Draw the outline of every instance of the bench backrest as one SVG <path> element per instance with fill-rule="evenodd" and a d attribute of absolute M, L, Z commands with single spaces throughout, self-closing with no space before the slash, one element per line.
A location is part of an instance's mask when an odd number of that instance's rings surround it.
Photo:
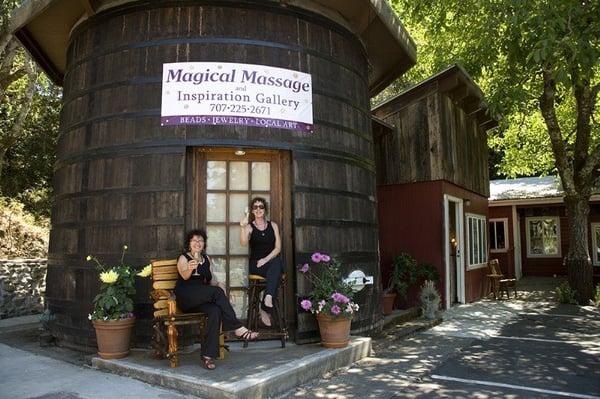
<path fill-rule="evenodd" d="M 177 259 L 170 259 L 168 260 L 160 260 L 152 261 L 152 276 L 153 282 L 152 286 L 153 290 L 152 296 L 154 300 L 154 317 L 168 316 L 168 300 L 174 296 L 173 292 L 178 278 Z"/>

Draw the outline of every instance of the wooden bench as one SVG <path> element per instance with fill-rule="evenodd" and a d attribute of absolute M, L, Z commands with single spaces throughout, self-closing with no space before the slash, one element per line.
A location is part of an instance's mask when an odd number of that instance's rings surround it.
<path fill-rule="evenodd" d="M 206 315 L 202 313 L 183 313 L 177 308 L 174 290 L 178 278 L 177 259 L 169 260 L 156 260 L 151 262 L 153 283 L 150 295 L 153 300 L 154 311 L 152 344 L 156 357 L 169 359 L 170 367 L 177 367 L 179 362 L 178 353 L 178 327 L 186 325 L 198 325 L 203 336 L 206 324 Z M 222 333 L 219 338 L 219 354 L 218 359 L 223 359 L 226 347 L 224 343 L 224 337 Z"/>

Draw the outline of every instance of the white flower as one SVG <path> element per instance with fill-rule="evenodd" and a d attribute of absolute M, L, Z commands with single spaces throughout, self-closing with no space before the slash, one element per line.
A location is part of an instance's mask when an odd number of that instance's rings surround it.
<path fill-rule="evenodd" d="M 92 314 L 88 314 L 88 320 L 92 320 Z"/>

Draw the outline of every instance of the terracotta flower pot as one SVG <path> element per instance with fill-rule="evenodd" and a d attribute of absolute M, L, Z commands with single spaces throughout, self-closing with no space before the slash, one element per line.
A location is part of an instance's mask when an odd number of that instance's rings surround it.
<path fill-rule="evenodd" d="M 116 320 L 94 320 L 92 321 L 95 328 L 98 348 L 98 355 L 104 359 L 116 359 L 126 357 L 130 351 L 130 344 L 131 332 L 135 324 L 135 318 L 131 318 Z"/>
<path fill-rule="evenodd" d="M 351 319 L 344 316 L 335 317 L 319 313 L 317 317 L 321 339 L 321 346 L 328 348 L 342 348 L 347 346 L 349 341 L 349 335 L 350 331 Z"/>
<path fill-rule="evenodd" d="M 388 315 L 392 313 L 394 305 L 394 304 L 397 294 L 394 292 L 390 293 L 384 293 L 382 296 L 382 303 L 383 313 L 384 315 Z"/>

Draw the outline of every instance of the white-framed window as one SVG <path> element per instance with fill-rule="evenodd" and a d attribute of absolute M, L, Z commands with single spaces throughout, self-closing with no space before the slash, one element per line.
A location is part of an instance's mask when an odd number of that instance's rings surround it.
<path fill-rule="evenodd" d="M 600 223 L 591 223 L 591 230 L 590 228 L 592 239 L 592 246 L 593 266 L 600 266 Z"/>
<path fill-rule="evenodd" d="M 526 230 L 527 252 L 528 257 L 561 257 L 560 238 L 560 226 L 559 217 L 553 216 L 547 216 L 543 217 L 526 217 Z"/>
<path fill-rule="evenodd" d="M 486 218 L 484 215 L 470 214 L 466 214 L 467 226 L 467 260 L 468 264 L 467 269 L 471 269 L 486 266 L 487 262 L 487 228 Z"/>
<path fill-rule="evenodd" d="M 489 219 L 489 230 L 490 252 L 506 252 L 508 248 L 508 218 L 497 218 L 495 219 Z"/>

